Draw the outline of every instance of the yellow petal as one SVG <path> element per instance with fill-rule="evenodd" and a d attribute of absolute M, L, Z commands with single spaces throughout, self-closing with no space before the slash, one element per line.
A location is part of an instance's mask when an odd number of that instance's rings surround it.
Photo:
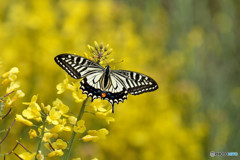
<path fill-rule="evenodd" d="M 60 149 L 61 150 L 56 150 L 48 154 L 48 157 L 61 156 L 63 155 L 63 151 Z"/>
<path fill-rule="evenodd" d="M 23 118 L 22 115 L 17 114 L 15 119 L 17 119 L 15 120 L 23 123 L 28 126 L 33 126 L 33 123 L 30 121 Z"/>
<path fill-rule="evenodd" d="M 99 138 L 100 137 L 96 136 L 87 135 L 85 136 L 81 139 L 85 142 L 87 142 L 91 141 L 95 142 L 99 140 Z"/>

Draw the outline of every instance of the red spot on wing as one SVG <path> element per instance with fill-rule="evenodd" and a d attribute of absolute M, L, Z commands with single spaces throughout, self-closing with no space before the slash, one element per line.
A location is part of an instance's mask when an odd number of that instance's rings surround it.
<path fill-rule="evenodd" d="M 101 95 L 102 98 L 105 98 L 106 97 L 106 93 L 103 92 Z"/>

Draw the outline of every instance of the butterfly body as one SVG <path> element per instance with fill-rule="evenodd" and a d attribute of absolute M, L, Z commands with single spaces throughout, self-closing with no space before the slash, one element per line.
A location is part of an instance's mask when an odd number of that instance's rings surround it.
<path fill-rule="evenodd" d="M 140 73 L 123 70 L 111 70 L 109 66 L 107 66 L 104 68 L 98 64 L 90 60 L 80 56 L 71 54 L 61 54 L 55 57 L 56 63 L 61 67 L 72 77 L 76 79 L 80 79 L 83 78 L 80 83 L 82 84 L 80 88 L 84 94 L 86 94 L 92 98 L 92 101 L 97 98 L 102 98 L 100 99 L 108 100 L 112 105 L 112 111 L 114 111 L 114 103 L 124 102 L 127 98 L 128 94 L 137 95 L 142 93 L 156 90 L 158 87 L 157 83 L 151 78 L 145 75 Z"/>

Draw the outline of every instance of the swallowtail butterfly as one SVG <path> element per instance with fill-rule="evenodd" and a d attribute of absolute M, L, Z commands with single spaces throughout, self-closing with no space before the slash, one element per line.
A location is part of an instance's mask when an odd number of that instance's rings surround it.
<path fill-rule="evenodd" d="M 92 101 L 97 98 L 102 98 L 100 99 L 108 100 L 112 105 L 112 112 L 114 112 L 114 103 L 124 102 L 127 98 L 128 94 L 135 95 L 141 94 L 145 92 L 149 92 L 158 89 L 157 83 L 151 78 L 143 74 L 135 72 L 123 70 L 111 70 L 108 65 L 104 68 L 98 64 L 90 60 L 80 56 L 72 54 L 61 54 L 55 57 L 56 63 L 68 73 L 72 77 L 75 79 L 79 79 L 83 78 L 80 83 L 82 84 L 80 88 L 84 94 L 86 94 L 92 98 Z"/>

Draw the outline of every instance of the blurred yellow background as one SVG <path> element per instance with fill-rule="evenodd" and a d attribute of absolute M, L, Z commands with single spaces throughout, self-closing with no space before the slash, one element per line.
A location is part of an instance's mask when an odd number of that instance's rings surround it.
<path fill-rule="evenodd" d="M 46 104 L 50 103 L 58 97 L 65 103 L 69 105 L 73 111 L 78 111 L 80 106 L 74 104 L 66 93 L 60 96 L 56 94 L 56 85 L 65 78 L 65 73 L 54 61 L 55 56 L 62 53 L 74 53 L 82 56 L 87 50 L 87 44 L 91 44 L 95 41 L 110 45 L 113 50 L 111 57 L 115 59 L 117 69 L 130 70 L 146 74 L 156 80 L 159 86 L 159 90 L 137 96 L 129 96 L 125 102 L 116 105 L 114 114 L 115 122 L 109 125 L 94 121 L 93 128 L 107 127 L 110 131 L 106 139 L 97 143 L 76 143 L 73 149 L 73 157 L 79 156 L 84 160 L 96 157 L 100 160 L 154 160 L 158 159 L 169 160 L 196 160 L 209 159 L 209 151 L 217 151 L 221 152 L 234 151 L 240 152 L 240 144 L 237 140 L 239 136 L 239 127 L 240 85 L 239 22 L 239 11 L 240 1 L 218 0 L 219 1 L 205 0 L 198 1 L 190 0 L 175 0 L 171 1 L 157 0 L 142 1 L 110 0 L 95 1 L 73 0 L 68 1 L 60 0 L 17 0 L 0 0 L 0 49 L 1 73 L 8 71 L 11 67 L 18 67 L 20 71 L 18 78 L 21 83 L 21 88 L 25 93 L 24 101 L 29 101 L 33 95 L 38 94 L 40 101 Z M 28 138 L 23 127 L 16 126 L 12 134 L 16 137 Z M 15 109 L 14 113 L 20 112 L 26 107 L 20 103 Z M 15 140 L 9 140 L 8 144 L 11 149 L 15 144 Z M 32 146 L 30 150 L 35 151 L 34 140 L 29 140 Z M 7 151 L 2 148 L 2 152 Z"/>

